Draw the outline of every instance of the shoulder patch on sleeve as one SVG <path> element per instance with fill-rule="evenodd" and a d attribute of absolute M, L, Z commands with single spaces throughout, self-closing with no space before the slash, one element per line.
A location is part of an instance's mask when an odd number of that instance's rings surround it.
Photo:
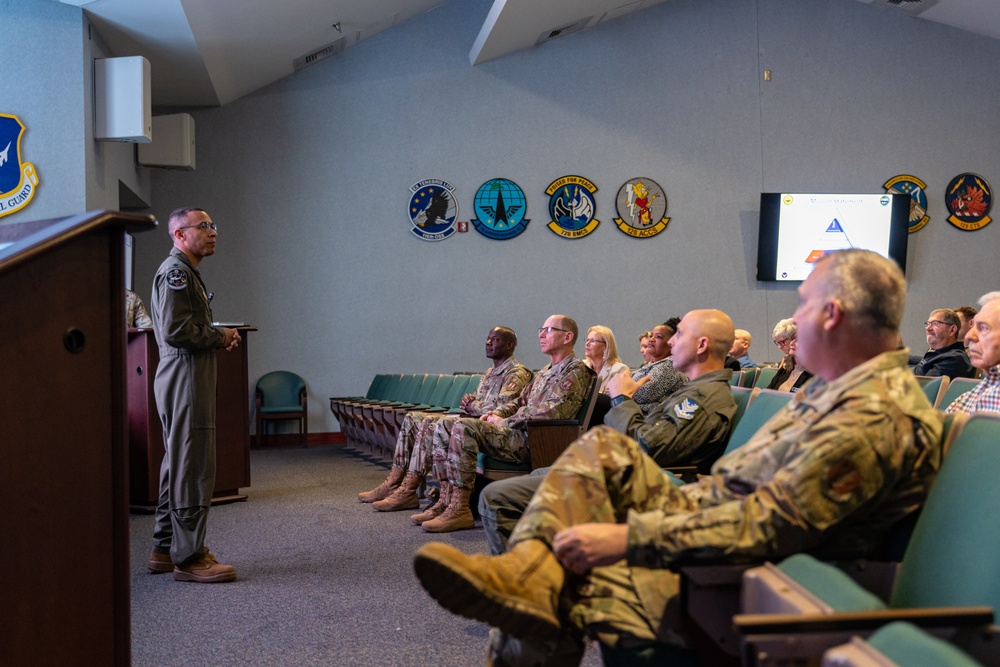
<path fill-rule="evenodd" d="M 188 278 L 187 273 L 181 269 L 175 268 L 168 271 L 166 275 L 166 283 L 169 288 L 175 290 L 181 290 L 187 288 Z"/>
<path fill-rule="evenodd" d="M 689 398 L 685 398 L 683 401 L 674 407 L 674 413 L 678 418 L 686 420 L 691 420 L 700 407 L 699 405 Z"/>

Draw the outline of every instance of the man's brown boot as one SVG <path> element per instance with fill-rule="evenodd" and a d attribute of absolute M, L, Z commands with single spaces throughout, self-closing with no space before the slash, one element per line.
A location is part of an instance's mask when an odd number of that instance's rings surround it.
<path fill-rule="evenodd" d="M 415 525 L 420 525 L 425 522 L 438 517 L 448 508 L 451 486 L 447 481 L 440 481 L 440 494 L 437 502 L 429 506 L 423 512 L 410 516 L 411 522 Z"/>
<path fill-rule="evenodd" d="M 469 506 L 469 500 L 471 489 L 452 487 L 450 491 L 449 504 L 440 516 L 422 523 L 421 527 L 424 531 L 436 533 L 450 532 L 460 530 L 475 528 L 475 521 Z"/>
<path fill-rule="evenodd" d="M 402 482 L 391 495 L 382 500 L 377 501 L 373 503 L 373 508 L 378 511 L 395 511 L 413 509 L 419 508 L 419 500 L 417 494 L 417 490 L 423 480 L 423 476 L 415 473 L 407 473 Z"/>
<path fill-rule="evenodd" d="M 370 491 L 358 493 L 358 498 L 359 502 L 366 503 L 371 503 L 388 497 L 399 487 L 404 477 L 404 470 L 393 466 L 388 477 L 381 484 Z"/>
<path fill-rule="evenodd" d="M 515 544 L 508 553 L 496 557 L 482 554 L 468 555 L 449 545 L 435 542 L 427 543 L 417 550 L 414 561 L 415 572 L 423 586 L 434 599 L 451 612 L 490 624 L 515 637 L 537 640 L 551 640 L 559 638 L 561 627 L 557 612 L 559 595 L 565 578 L 565 572 L 547 545 L 539 540 L 529 540 Z"/>
<path fill-rule="evenodd" d="M 216 583 L 234 581 L 236 577 L 235 569 L 229 565 L 218 563 L 214 556 L 210 551 L 198 558 L 174 567 L 173 576 L 176 581 L 181 581 L 201 583 Z"/>
<path fill-rule="evenodd" d="M 174 565 L 169 554 L 161 554 L 154 550 L 150 552 L 147 567 L 148 571 L 153 574 L 159 574 L 173 572 Z"/>

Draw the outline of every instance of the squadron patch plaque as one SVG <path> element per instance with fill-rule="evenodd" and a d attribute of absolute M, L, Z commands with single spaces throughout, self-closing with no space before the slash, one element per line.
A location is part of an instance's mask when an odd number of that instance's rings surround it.
<path fill-rule="evenodd" d="M 33 164 L 21 161 L 20 140 L 26 128 L 16 116 L 0 113 L 0 217 L 14 213 L 28 205 L 35 195 L 40 180 Z"/>
<path fill-rule="evenodd" d="M 905 194 L 911 196 L 908 233 L 912 233 L 924 227 L 930 220 L 927 210 L 926 184 L 916 177 L 909 175 L 897 175 L 882 185 L 888 193 Z"/>
<path fill-rule="evenodd" d="M 669 218 L 665 216 L 667 204 L 663 189 L 653 179 L 643 178 L 632 178 L 622 185 L 616 197 L 616 206 L 619 217 L 614 219 L 618 228 L 627 235 L 637 238 L 648 238 L 656 235 L 663 231 L 669 222 Z"/>
<path fill-rule="evenodd" d="M 947 187 L 945 195 L 945 203 L 950 215 L 947 220 L 958 228 L 967 231 L 977 230 L 992 222 L 989 213 L 992 202 L 991 186 L 980 176 L 973 173 L 964 173 L 953 178 Z"/>
<path fill-rule="evenodd" d="M 593 232 L 601 222 L 595 218 L 597 205 L 592 194 L 598 189 L 592 182 L 579 176 L 568 175 L 554 181 L 546 188 L 545 193 L 550 196 L 549 207 L 550 221 L 547 226 L 553 232 L 565 238 L 572 239 L 581 238 Z"/>
<path fill-rule="evenodd" d="M 445 239 L 455 233 L 458 213 L 458 204 L 454 195 L 455 187 L 448 182 L 438 179 L 428 179 L 417 182 L 410 189 L 412 194 L 409 201 L 408 215 L 412 225 L 411 232 L 418 238 L 428 241 L 437 241 Z"/>
<path fill-rule="evenodd" d="M 526 199 L 523 190 L 514 182 L 505 178 L 497 178 L 486 182 L 479 187 L 474 199 L 474 210 L 476 217 L 470 221 L 478 232 L 491 239 L 506 240 L 515 237 L 523 232 L 530 221 L 524 217 L 526 213 Z"/>

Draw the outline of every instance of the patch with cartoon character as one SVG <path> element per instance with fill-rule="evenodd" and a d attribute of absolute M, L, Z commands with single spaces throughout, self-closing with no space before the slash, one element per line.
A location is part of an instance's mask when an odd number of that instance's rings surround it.
<path fill-rule="evenodd" d="M 621 186 L 616 197 L 616 206 L 619 217 L 614 219 L 617 226 L 622 232 L 635 238 L 647 238 L 657 235 L 665 229 L 670 219 L 666 216 L 667 202 L 663 189 L 654 180 L 647 178 L 632 178 Z"/>
<path fill-rule="evenodd" d="M 978 230 L 991 222 L 989 214 L 992 202 L 991 188 L 984 178 L 974 173 L 964 173 L 953 178 L 947 187 L 945 195 L 945 203 L 950 215 L 947 220 L 955 226 L 966 231 Z"/>

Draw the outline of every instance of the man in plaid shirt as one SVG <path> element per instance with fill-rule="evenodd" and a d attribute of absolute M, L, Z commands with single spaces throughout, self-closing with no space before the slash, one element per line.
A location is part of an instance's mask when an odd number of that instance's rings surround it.
<path fill-rule="evenodd" d="M 980 308 L 964 340 L 969 347 L 969 354 L 972 365 L 983 372 L 983 380 L 973 389 L 960 396 L 947 407 L 946 413 L 1000 412 L 1000 290 L 985 294 L 979 301 Z"/>

